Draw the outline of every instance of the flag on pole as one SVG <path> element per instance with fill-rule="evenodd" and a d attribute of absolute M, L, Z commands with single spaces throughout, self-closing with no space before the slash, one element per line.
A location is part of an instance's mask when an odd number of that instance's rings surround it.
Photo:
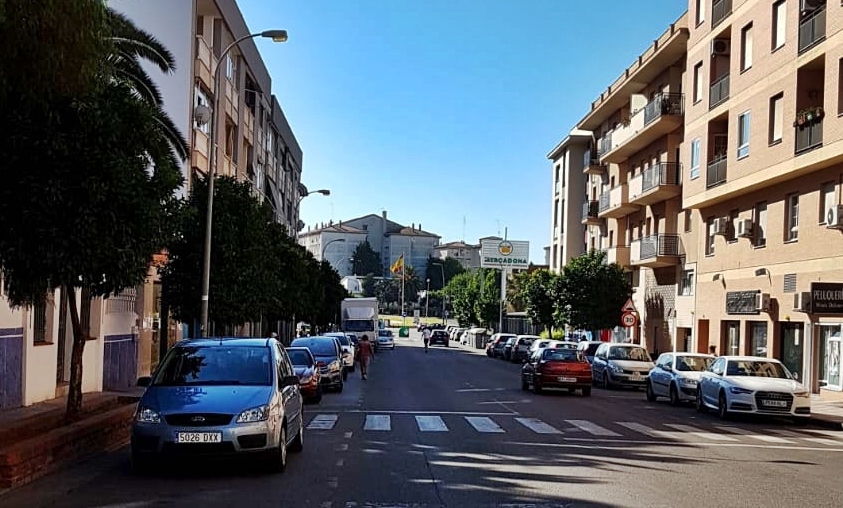
<path fill-rule="evenodd" d="M 404 256 L 402 253 L 397 260 L 392 264 L 390 270 L 392 274 L 403 273 L 404 265 Z"/>

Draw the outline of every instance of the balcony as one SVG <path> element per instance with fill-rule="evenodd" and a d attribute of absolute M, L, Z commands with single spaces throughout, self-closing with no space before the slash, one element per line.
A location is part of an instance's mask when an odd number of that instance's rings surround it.
<path fill-rule="evenodd" d="M 244 137 L 249 143 L 254 145 L 255 129 L 255 121 L 254 114 L 250 108 L 246 107 L 243 111 L 242 126 L 242 130 Z"/>
<path fill-rule="evenodd" d="M 714 160 L 707 165 L 706 180 L 706 187 L 707 189 L 721 184 L 726 182 L 727 178 L 727 158 L 725 154 L 714 157 Z"/>
<path fill-rule="evenodd" d="M 658 268 L 678 265 L 680 253 L 680 239 L 678 235 L 674 234 L 657 234 L 640 238 L 632 242 L 630 257 L 632 266 L 644 266 L 652 268 Z"/>
<path fill-rule="evenodd" d="M 582 207 L 582 219 L 581 221 L 583 225 L 598 225 L 601 223 L 601 219 L 599 217 L 599 200 L 591 200 L 584 203 Z"/>
<path fill-rule="evenodd" d="M 817 10 L 804 17 L 800 22 L 798 36 L 798 53 L 801 54 L 824 40 L 826 33 L 826 7 L 822 6 Z"/>
<path fill-rule="evenodd" d="M 619 265 L 626 267 L 630 266 L 630 246 L 615 246 L 602 249 L 606 256 L 605 259 L 605 264 L 617 263 Z"/>
<path fill-rule="evenodd" d="M 715 0 L 712 4 L 712 29 L 719 25 L 722 21 L 732 13 L 732 0 Z"/>
<path fill-rule="evenodd" d="M 616 218 L 623 217 L 634 211 L 638 210 L 639 206 L 629 202 L 628 195 L 628 184 L 624 183 L 604 192 L 600 195 L 598 211 L 598 217 L 603 218 Z"/>
<path fill-rule="evenodd" d="M 607 170 L 606 165 L 600 164 L 599 159 L 592 157 L 592 152 L 589 150 L 584 153 L 583 166 L 583 170 L 584 174 L 589 175 L 596 175 L 600 176 L 604 175 Z"/>
<path fill-rule="evenodd" d="M 710 110 L 714 108 L 727 100 L 728 100 L 730 91 L 729 88 L 729 74 L 727 73 L 716 81 L 710 86 L 709 107 Z"/>
<path fill-rule="evenodd" d="M 681 195 L 680 177 L 681 171 L 681 163 L 671 162 L 662 162 L 657 165 L 646 169 L 639 175 L 630 180 L 629 185 L 630 202 L 641 205 L 649 205 L 670 199 Z"/>
<path fill-rule="evenodd" d="M 598 146 L 596 156 L 601 159 L 604 154 L 611 150 L 612 144 L 612 132 L 610 131 L 603 135 L 598 141 Z"/>
<path fill-rule="evenodd" d="M 684 109 L 684 94 L 678 93 L 668 94 L 659 94 L 642 109 L 636 112 L 630 119 L 629 123 L 611 132 L 612 148 L 600 157 L 603 162 L 614 163 L 619 163 L 650 145 L 655 141 L 676 130 L 683 125 Z"/>
<path fill-rule="evenodd" d="M 239 121 L 238 113 L 239 107 L 239 93 L 231 80 L 226 78 L 227 79 L 223 79 L 225 92 L 225 112 L 235 123 Z"/>
<path fill-rule="evenodd" d="M 228 155 L 224 155 L 218 167 L 217 174 L 221 176 L 225 176 L 240 177 L 237 173 L 237 166 L 234 162 Z"/>
<path fill-rule="evenodd" d="M 199 129 L 195 128 L 193 130 L 193 148 L 191 152 L 191 166 L 198 169 L 207 174 L 210 150 L 210 142 L 209 135 Z"/>
<path fill-rule="evenodd" d="M 822 146 L 823 142 L 823 124 L 821 119 L 815 120 L 811 123 L 800 126 L 794 127 L 795 133 L 795 154 L 798 155 Z"/>
<path fill-rule="evenodd" d="M 215 67 L 217 60 L 213 55 L 211 48 L 202 35 L 196 35 L 196 57 L 194 63 L 194 72 L 196 77 L 201 80 L 208 90 L 214 90 L 212 70 Z"/>

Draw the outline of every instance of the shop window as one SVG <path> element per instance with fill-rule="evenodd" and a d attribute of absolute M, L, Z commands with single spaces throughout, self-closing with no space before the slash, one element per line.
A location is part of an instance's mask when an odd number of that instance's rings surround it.
<path fill-rule="evenodd" d="M 749 327 L 750 339 L 750 349 L 748 353 L 749 355 L 767 357 L 768 355 L 768 347 L 767 322 L 751 322 Z"/>
<path fill-rule="evenodd" d="M 841 383 L 840 363 L 841 351 L 841 325 L 837 324 L 833 325 L 818 325 L 819 347 L 818 357 L 820 361 L 818 377 L 819 386 L 829 389 L 839 390 L 843 389 L 843 383 Z"/>

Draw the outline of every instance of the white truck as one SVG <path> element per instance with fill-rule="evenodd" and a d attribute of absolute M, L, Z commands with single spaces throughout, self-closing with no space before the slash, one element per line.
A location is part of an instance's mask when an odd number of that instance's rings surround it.
<path fill-rule="evenodd" d="M 378 310 L 378 303 L 377 298 L 373 297 L 367 298 L 346 298 L 341 303 L 342 332 L 353 333 L 360 339 L 363 335 L 367 335 L 374 347 L 377 347 L 377 341 L 379 325 Z"/>

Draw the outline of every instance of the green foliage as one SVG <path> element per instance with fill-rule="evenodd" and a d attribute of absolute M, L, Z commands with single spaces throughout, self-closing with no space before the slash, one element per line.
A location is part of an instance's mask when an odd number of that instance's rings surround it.
<path fill-rule="evenodd" d="M 369 275 L 364 276 L 361 282 L 363 297 L 375 297 L 377 293 L 376 292 L 376 280 L 372 274 L 367 274 Z"/>
<path fill-rule="evenodd" d="M 506 290 L 507 296 L 507 304 L 516 312 L 525 312 L 527 309 L 527 303 L 523 295 L 523 289 L 527 282 L 531 276 L 531 272 L 525 271 L 521 271 L 511 274 L 507 282 L 507 286 Z"/>
<path fill-rule="evenodd" d="M 595 330 L 614 328 L 620 323 L 621 308 L 633 292 L 623 267 L 615 263 L 605 265 L 605 252 L 593 250 L 571 260 L 564 268 L 554 296 L 557 301 L 556 316 L 557 322 L 567 323 L 577 329 Z"/>
<path fill-rule="evenodd" d="M 475 275 L 469 272 L 465 272 L 455 276 L 454 278 L 450 280 L 444 291 L 448 297 L 452 311 L 451 317 L 455 318 L 463 326 L 468 326 L 479 322 L 476 311 L 475 302 L 480 298 L 480 291 L 478 280 Z"/>
<path fill-rule="evenodd" d="M 548 332 L 548 330 L 544 330 L 539 333 L 539 336 L 544 339 L 548 339 L 549 338 L 553 340 L 564 340 L 565 334 L 564 329 L 553 329 L 552 332 Z"/>
<path fill-rule="evenodd" d="M 367 240 L 357 246 L 352 256 L 352 270 L 354 275 L 370 275 L 381 276 L 383 272 L 383 266 L 380 254 L 374 251 Z"/>
<path fill-rule="evenodd" d="M 474 311 L 478 321 L 474 321 L 483 325 L 489 325 L 493 323 L 498 323 L 500 316 L 501 303 L 500 286 L 500 280 L 501 272 L 496 269 L 481 269 L 473 274 L 477 284 L 481 289 L 480 293 L 474 304 Z"/>
<path fill-rule="evenodd" d="M 555 323 L 556 300 L 553 293 L 559 277 L 546 269 L 540 269 L 530 272 L 522 272 L 518 280 L 521 285 L 520 294 L 527 306 L 527 314 L 533 322 L 541 325 L 547 330 L 552 330 Z"/>
<path fill-rule="evenodd" d="M 430 280 L 430 287 L 432 291 L 440 290 L 447 286 L 448 282 L 456 276 L 467 271 L 456 258 L 448 258 L 442 259 L 430 257 L 428 260 L 425 278 Z M 445 280 L 443 285 L 443 274 Z"/>
<path fill-rule="evenodd" d="M 403 283 L 404 289 L 404 299 L 405 303 L 415 302 L 418 298 L 418 293 L 424 285 L 423 281 L 420 280 L 413 266 L 404 266 L 404 279 Z M 401 277 L 393 277 L 397 284 L 401 287 Z"/>

